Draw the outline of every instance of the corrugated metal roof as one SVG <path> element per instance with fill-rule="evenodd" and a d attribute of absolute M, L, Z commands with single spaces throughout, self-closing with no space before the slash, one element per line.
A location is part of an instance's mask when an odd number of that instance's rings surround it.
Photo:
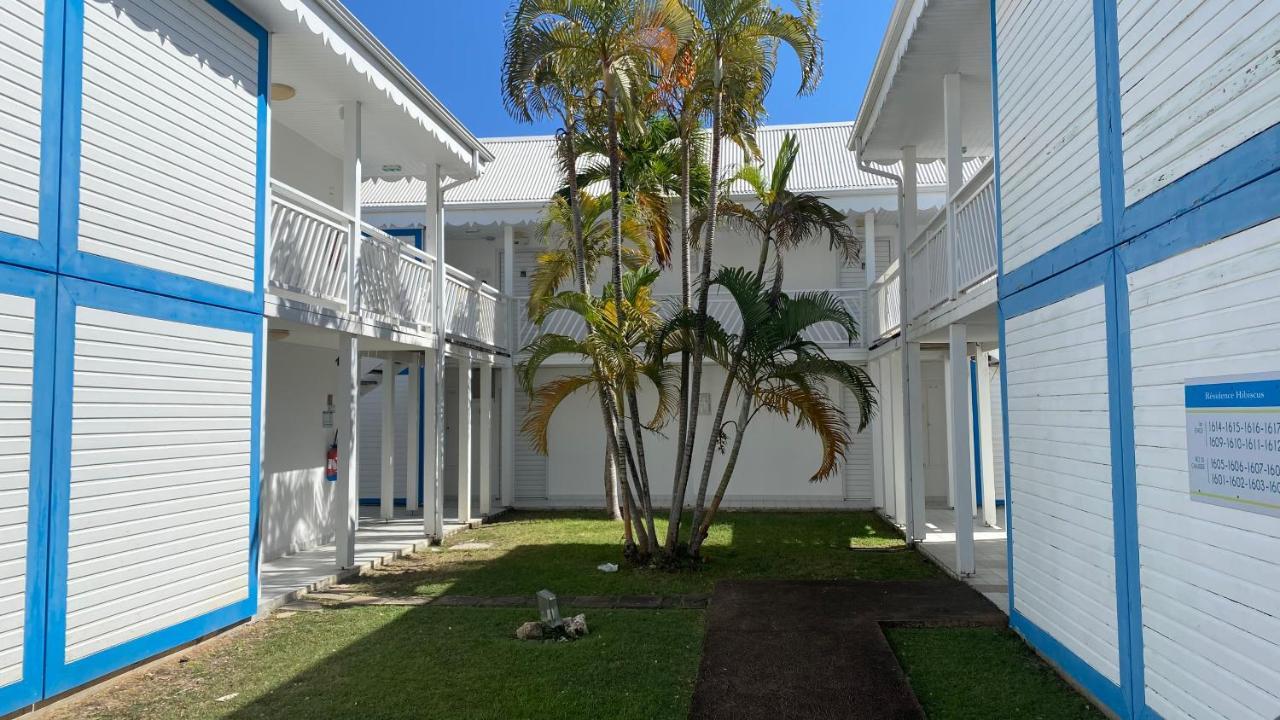
<path fill-rule="evenodd" d="M 525 137 L 481 139 L 495 157 L 481 178 L 448 190 L 445 199 L 447 205 L 540 203 L 548 200 L 563 183 L 563 175 L 556 160 L 553 135 Z M 791 189 L 797 192 L 820 192 L 829 193 L 873 189 L 892 190 L 893 182 L 858 169 L 855 156 L 845 146 L 853 125 L 852 121 L 788 126 L 765 126 L 758 131 L 757 139 L 767 169 L 787 133 L 794 132 L 800 144 L 800 153 L 792 172 Z M 424 180 L 406 179 L 397 181 L 371 180 L 366 182 L 362 191 L 365 206 L 421 205 L 425 199 Z M 734 144 L 726 141 L 722 147 L 721 166 L 723 174 L 730 174 L 744 163 L 744 152 Z M 940 161 L 918 167 L 920 185 L 946 185 L 945 168 Z M 747 192 L 746 184 L 738 184 L 731 191 L 737 193 Z M 898 165 L 883 168 L 895 175 L 901 170 Z"/>

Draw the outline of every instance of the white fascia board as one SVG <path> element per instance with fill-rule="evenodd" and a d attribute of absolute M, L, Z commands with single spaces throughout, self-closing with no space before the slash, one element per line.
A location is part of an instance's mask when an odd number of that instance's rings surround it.
<path fill-rule="evenodd" d="M 929 0 L 897 0 L 886 33 L 879 50 L 873 72 L 868 84 L 847 146 L 850 151 L 856 151 L 859 146 L 865 148 L 887 96 L 902 58 L 905 53 L 916 24 Z M 878 161 L 883 158 L 868 156 L 868 161 Z"/>

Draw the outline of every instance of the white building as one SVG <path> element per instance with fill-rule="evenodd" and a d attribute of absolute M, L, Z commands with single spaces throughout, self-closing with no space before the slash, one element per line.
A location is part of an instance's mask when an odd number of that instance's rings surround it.
<path fill-rule="evenodd" d="M 966 185 L 958 172 L 950 173 L 948 211 L 919 231 L 903 223 L 905 273 L 884 273 L 872 292 L 885 354 L 873 349 L 870 362 L 886 398 L 877 431 L 885 451 L 875 465 L 875 487 L 887 514 L 900 520 L 927 550 L 938 519 L 955 525 L 953 568 L 983 577 L 982 552 L 975 569 L 973 525 L 1007 528 L 1007 602 L 1013 628 L 1110 713 L 1121 718 L 1273 718 L 1280 714 L 1280 499 L 1275 450 L 1280 440 L 1280 250 L 1280 63 L 1280 2 L 1105 0 L 1089 3 L 1030 3 L 999 0 L 899 0 L 849 145 L 865 163 L 901 162 L 905 208 L 915 204 L 912 160 L 993 156 L 993 167 Z M 929 353 L 949 363 L 945 430 L 954 512 L 930 511 L 934 433 Z M 1005 485 L 1003 517 L 987 508 L 973 521 L 969 489 L 997 498 L 989 483 L 974 486 L 974 470 Z M 959 407 L 986 392 L 994 405 L 979 401 L 976 425 Z M 966 388 L 965 358 L 977 357 L 976 389 Z M 970 427 L 981 437 L 970 461 Z M 981 371 L 998 365 L 998 381 Z"/>
<path fill-rule="evenodd" d="M 450 261 L 478 279 L 502 282 L 503 291 L 513 295 L 518 346 L 526 345 L 540 331 L 528 322 L 524 301 L 538 254 L 546 247 L 537 230 L 550 199 L 565 183 L 555 158 L 553 136 L 483 139 L 496 158 L 482 178 L 449 191 L 445 197 L 445 219 Z M 757 136 L 767 169 L 786 133 L 795 133 L 801 150 L 791 177 L 791 191 L 817 193 L 848 216 L 850 226 L 859 237 L 876 237 L 875 250 L 864 253 L 864 262 L 847 266 L 822 238 L 786 255 L 786 291 L 822 289 L 837 293 L 865 326 L 866 287 L 889 262 L 891 239 L 896 234 L 896 189 L 893 182 L 858 169 L 853 156 L 843 150 L 851 123 L 763 127 Z M 856 435 L 846 462 L 836 480 L 815 483 L 808 480 L 820 453 L 815 435 L 777 418 L 761 417 L 750 427 L 725 505 L 729 507 L 791 507 L 870 508 L 875 504 L 872 492 L 872 437 L 869 431 Z M 604 438 L 595 401 L 584 393 L 565 402 L 554 416 L 547 456 L 534 452 L 522 435 L 515 439 L 513 505 L 520 507 L 603 507 Z M 414 181 L 368 183 L 364 199 L 366 220 L 390 232 L 414 232 L 421 225 L 424 184 Z M 669 504 L 675 440 L 660 433 L 645 437 L 656 503 Z M 716 266 L 756 266 L 759 240 L 726 227 L 716 243 Z M 945 175 L 941 163 L 920 166 L 921 222 L 927 221 L 944 201 Z M 860 364 L 868 359 L 866 336 L 850 345 L 834 328 L 815 336 L 834 357 Z M 723 384 L 723 370 L 708 361 L 702 403 L 706 417 Z M 663 273 L 654 290 L 660 296 L 679 298 L 679 271 L 674 268 Z M 736 144 L 724 142 L 721 167 L 726 177 L 746 160 Z M 712 313 L 731 326 L 739 321 L 728 296 L 712 297 Z M 552 362 L 540 377 L 554 377 L 557 365 L 574 368 L 583 358 L 565 357 Z M 553 315 L 545 325 L 558 333 L 576 330 Z M 515 403 L 517 418 L 523 415 L 526 403 L 522 393 Z M 451 468 L 457 453 L 445 456 Z M 695 455 L 701 461 L 706 446 Z M 734 198 L 749 203 L 744 194 Z M 851 397 L 849 411 L 856 417 Z"/>
<path fill-rule="evenodd" d="M 476 178 L 493 156 L 335 0 L 6 0 L 0 7 L 0 515 L 0 714 L 26 707 L 255 615 L 272 558 L 336 539 L 326 567 L 350 567 L 355 557 L 360 424 L 385 429 L 371 476 L 389 517 L 397 468 L 427 466 L 405 492 L 427 511 L 414 524 L 418 537 L 441 536 L 449 519 L 468 516 L 446 505 L 438 464 L 447 364 L 454 376 L 497 364 L 509 379 L 502 295 L 445 265 L 439 198 L 444 188 Z M 360 219 L 362 183 L 387 176 L 422 178 L 432 188 L 417 245 L 382 233 Z M 401 367 L 427 407 L 396 443 L 391 415 L 361 424 L 356 407 L 364 389 Z M 476 444 L 499 446 L 483 402 Z M 324 480 L 326 453 L 337 431 L 337 482 Z M 482 462 L 467 478 L 497 482 Z"/>

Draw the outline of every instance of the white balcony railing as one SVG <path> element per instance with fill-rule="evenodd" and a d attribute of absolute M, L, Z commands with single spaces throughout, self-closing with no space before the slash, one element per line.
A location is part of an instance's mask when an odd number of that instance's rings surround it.
<path fill-rule="evenodd" d="M 506 311 L 509 304 L 500 292 L 462 271 L 450 266 L 447 270 L 447 277 L 445 289 L 444 324 L 446 332 L 461 338 L 470 339 L 489 346 L 505 346 Z"/>
<path fill-rule="evenodd" d="M 516 298 L 513 304 L 517 315 L 519 331 L 519 347 L 512 349 L 519 350 L 544 333 L 552 333 L 566 335 L 580 339 L 585 336 L 586 327 L 580 317 L 568 311 L 561 310 L 550 313 L 540 326 L 533 324 L 528 317 L 528 298 Z M 724 292 L 713 292 L 709 298 L 707 314 L 716 319 L 729 333 L 741 333 L 742 321 L 732 297 Z M 825 323 L 811 327 L 805 334 L 807 340 L 830 346 L 848 346 L 848 337 L 835 323 Z M 865 292 L 859 289 L 828 289 L 827 291 L 839 297 L 857 322 L 862 323 L 862 305 Z M 679 295 L 655 295 L 662 313 L 668 316 L 678 308 Z M 859 337 L 854 340 L 853 347 L 865 347 L 871 335 L 865 328 L 859 327 Z M 790 294 L 814 291 L 810 290 L 786 290 Z"/>
<path fill-rule="evenodd" d="M 992 163 L 987 162 L 957 194 L 953 199 L 955 222 L 954 234 L 956 246 L 957 278 L 957 292 L 963 292 L 995 273 L 997 267 L 995 209 L 995 193 Z"/>
<path fill-rule="evenodd" d="M 325 305 L 346 310 L 348 302 L 348 249 L 353 218 L 282 183 L 272 181 L 270 274 L 269 283 L 274 289 L 301 296 Z"/>
<path fill-rule="evenodd" d="M 967 182 L 909 244 L 907 253 L 908 309 L 912 321 L 971 290 L 994 274 L 997 266 L 996 248 L 995 201 L 992 164 L 988 162 Z M 868 316 L 874 324 L 877 337 L 884 337 L 898 330 L 901 323 L 899 292 L 900 272 L 895 260 L 871 287 L 871 311 Z"/>
<path fill-rule="evenodd" d="M 362 225 L 361 249 L 359 257 L 359 306 L 362 313 L 389 322 L 425 329 L 431 326 L 431 288 L 434 257 L 367 224 Z"/>
<path fill-rule="evenodd" d="M 272 199 L 269 284 L 273 293 L 387 323 L 427 331 L 431 329 L 435 257 L 364 222 L 359 229 L 360 248 L 354 293 L 348 278 L 355 218 L 274 179 L 271 184 Z M 499 348 L 506 348 L 507 300 L 500 292 L 455 268 L 447 267 L 443 329 L 456 337 Z"/>

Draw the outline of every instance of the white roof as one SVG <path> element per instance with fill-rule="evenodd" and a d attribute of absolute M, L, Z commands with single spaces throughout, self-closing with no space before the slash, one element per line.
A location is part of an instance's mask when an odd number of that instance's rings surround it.
<path fill-rule="evenodd" d="M 455 187 L 446 193 L 445 203 L 452 206 L 515 205 L 542 205 L 563 185 L 564 179 L 555 157 L 554 135 L 481 139 L 495 157 L 480 178 Z M 766 126 L 758 130 L 757 139 L 767 169 L 787 132 L 795 133 L 800 144 L 800 153 L 791 176 L 791 190 L 798 192 L 818 192 L 830 195 L 871 191 L 881 193 L 895 191 L 892 181 L 858 170 L 855 155 L 847 150 L 846 143 L 854 125 L 851 121 L 814 124 Z M 370 207 L 389 207 L 421 206 L 425 201 L 425 185 L 420 179 L 366 181 L 363 190 L 363 205 Z M 919 166 L 919 184 L 927 186 L 946 186 L 945 170 L 941 163 L 930 163 Z M 723 173 L 731 173 L 744 162 L 742 150 L 727 140 L 722 149 L 721 165 Z M 744 185 L 732 189 L 736 194 L 747 191 Z"/>

